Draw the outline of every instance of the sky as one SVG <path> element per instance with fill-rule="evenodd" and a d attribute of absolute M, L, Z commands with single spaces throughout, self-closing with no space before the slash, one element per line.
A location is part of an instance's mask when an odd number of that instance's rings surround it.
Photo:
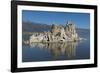
<path fill-rule="evenodd" d="M 70 12 L 58 12 L 44 11 L 39 11 L 27 10 L 23 10 L 22 13 L 22 21 L 28 22 L 26 21 L 33 22 L 42 23 L 50 25 L 54 23 L 54 24 L 58 25 L 56 24 L 61 25 L 66 25 L 67 23 L 67 21 L 71 21 L 75 24 L 77 28 L 82 28 L 89 29 L 90 27 L 90 14 L 88 13 L 78 13 L 72 12 L 74 13 Z"/>

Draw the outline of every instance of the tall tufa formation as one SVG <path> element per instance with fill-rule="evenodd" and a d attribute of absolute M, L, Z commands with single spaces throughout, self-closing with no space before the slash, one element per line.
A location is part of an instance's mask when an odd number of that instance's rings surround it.
<path fill-rule="evenodd" d="M 66 35 L 70 38 L 75 41 L 78 40 L 79 40 L 79 39 L 78 35 L 76 31 L 75 24 L 71 22 L 67 22 L 65 29 Z"/>

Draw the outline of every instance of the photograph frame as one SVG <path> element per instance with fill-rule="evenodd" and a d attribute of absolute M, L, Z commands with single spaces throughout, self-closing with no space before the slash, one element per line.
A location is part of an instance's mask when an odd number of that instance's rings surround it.
<path fill-rule="evenodd" d="M 51 70 L 66 69 L 82 68 L 97 67 L 97 6 L 95 5 L 88 5 L 74 4 L 70 4 L 56 3 L 39 2 L 27 1 L 11 1 L 11 72 L 19 72 L 32 71 L 36 71 Z M 18 7 L 17 9 L 18 5 L 34 6 L 39 6 L 54 7 L 68 8 L 72 8 L 85 9 L 93 9 L 94 11 L 94 64 L 87 64 L 73 65 L 68 65 L 54 66 L 39 67 L 32 67 L 22 68 L 18 68 L 18 64 L 17 60 L 18 62 L 17 57 L 18 57 L 17 54 L 18 50 L 17 52 L 18 45 L 17 47 L 17 37 L 18 39 L 17 34 L 18 36 L 17 31 L 17 23 L 18 25 L 17 21 L 18 15 L 17 17 L 18 13 L 17 15 Z"/>

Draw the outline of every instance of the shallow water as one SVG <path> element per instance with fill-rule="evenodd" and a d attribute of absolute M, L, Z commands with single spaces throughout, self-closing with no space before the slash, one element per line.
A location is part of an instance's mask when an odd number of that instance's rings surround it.
<path fill-rule="evenodd" d="M 48 61 L 63 60 L 69 60 L 84 59 L 89 59 L 90 57 L 90 45 L 89 40 L 83 40 L 85 41 L 75 42 L 60 43 L 44 43 L 46 44 L 42 43 L 32 43 L 27 45 L 23 45 L 22 50 L 22 61 L 25 62 L 41 61 Z"/>

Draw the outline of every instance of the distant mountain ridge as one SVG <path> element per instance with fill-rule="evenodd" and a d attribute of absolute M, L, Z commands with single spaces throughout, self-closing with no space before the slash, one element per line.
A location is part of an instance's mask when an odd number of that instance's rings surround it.
<path fill-rule="evenodd" d="M 22 31 L 25 32 L 38 32 L 49 31 L 51 27 L 51 26 L 46 24 L 33 22 L 23 22 L 22 25 L 23 23 L 22 27 Z"/>
<path fill-rule="evenodd" d="M 39 32 L 50 31 L 51 27 L 51 25 L 46 24 L 42 23 L 30 22 L 22 22 L 22 31 L 25 32 Z M 84 31 L 89 31 L 89 29 L 78 28 L 76 29 L 78 33 L 79 32 L 82 31 L 80 32 Z M 83 32 L 83 33 L 84 33 L 85 32 Z"/>

